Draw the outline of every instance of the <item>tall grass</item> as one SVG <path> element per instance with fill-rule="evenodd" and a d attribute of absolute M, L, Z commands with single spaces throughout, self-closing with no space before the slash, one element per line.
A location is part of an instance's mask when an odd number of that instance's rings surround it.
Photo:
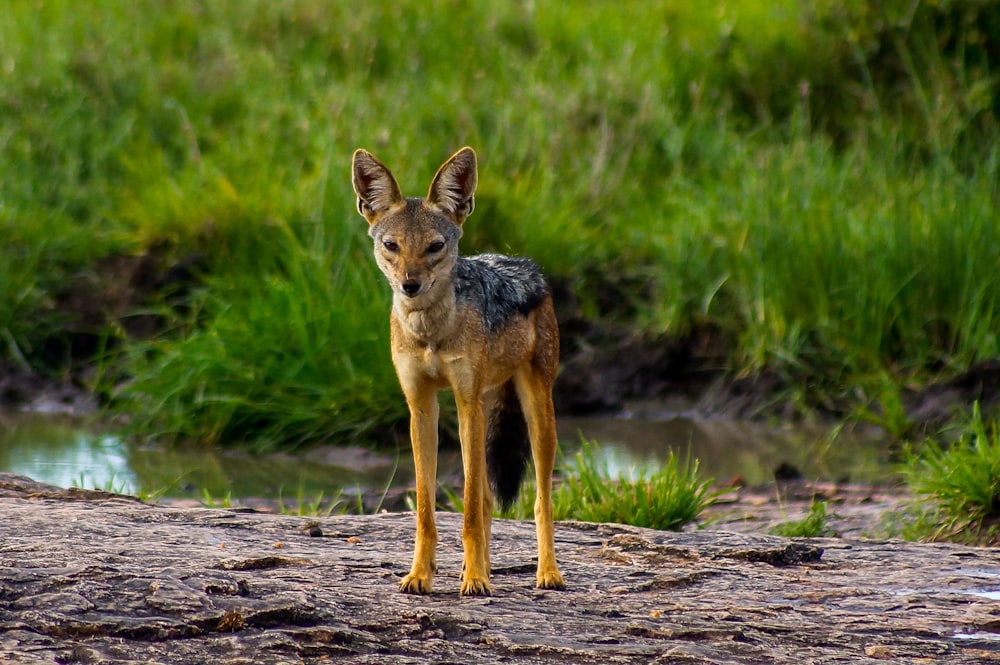
<path fill-rule="evenodd" d="M 134 431 L 163 438 L 240 444 L 264 450 L 332 440 L 342 442 L 362 439 L 378 426 L 402 419 L 406 406 L 394 386 L 395 382 L 386 336 L 385 311 L 388 306 L 379 274 L 370 261 L 361 260 L 362 248 L 346 234 L 328 240 L 321 226 L 313 230 L 312 247 L 301 246 L 280 223 L 271 229 L 275 239 L 285 236 L 287 260 L 277 265 L 241 266 L 239 281 L 213 276 L 195 302 L 192 324 L 165 338 L 131 346 L 132 379 L 120 388 L 117 406 L 135 415 Z"/>
<path fill-rule="evenodd" d="M 30 2 L 11 0 L 0 16 L 0 234 L 0 357 L 60 372 L 71 332 L 85 326 L 64 307 L 68 286 L 89 278 L 95 261 L 113 255 L 206 256 L 205 280 L 181 310 L 162 309 L 168 328 L 155 340 L 124 340 L 114 320 L 95 332 L 125 345 L 115 365 L 113 407 L 130 414 L 138 434 L 264 446 L 363 436 L 403 415 L 386 349 L 387 296 L 365 247 L 364 223 L 355 213 L 348 173 L 351 150 L 364 145 L 389 162 L 407 194 L 423 194 L 436 166 L 459 145 L 474 145 L 482 158 L 476 213 L 466 225 L 463 249 L 529 254 L 574 291 L 586 317 L 618 316 L 649 331 L 681 336 L 708 327 L 725 331 L 731 372 L 780 371 L 804 392 L 833 392 L 875 402 L 887 380 L 901 385 L 998 355 L 1000 245 L 994 241 L 1000 167 L 991 78 L 982 34 L 966 31 L 962 41 L 926 37 L 940 8 L 920 5 L 910 24 L 877 3 L 717 2 L 524 3 L 493 0 L 350 4 L 300 0 Z"/>

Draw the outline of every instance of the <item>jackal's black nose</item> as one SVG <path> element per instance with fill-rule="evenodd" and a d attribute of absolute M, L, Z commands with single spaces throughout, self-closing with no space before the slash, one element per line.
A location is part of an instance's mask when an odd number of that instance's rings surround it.
<path fill-rule="evenodd" d="M 407 296 L 411 297 L 415 296 L 420 289 L 421 285 L 419 281 L 411 279 L 407 279 L 402 283 L 401 287 L 403 291 Z"/>

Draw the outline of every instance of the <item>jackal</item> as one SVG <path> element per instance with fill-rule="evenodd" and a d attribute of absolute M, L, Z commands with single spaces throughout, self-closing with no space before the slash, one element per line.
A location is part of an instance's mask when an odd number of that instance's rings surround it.
<path fill-rule="evenodd" d="M 436 570 L 435 551 L 437 540 L 435 517 L 438 434 L 438 390 L 450 387 L 456 399 L 464 474 L 463 570 L 460 587 L 462 595 L 490 595 L 490 556 L 488 552 L 495 492 L 502 506 L 516 499 L 530 453 L 534 463 L 537 491 L 534 507 L 538 550 L 537 587 L 553 589 L 566 588 L 555 558 L 551 495 L 551 480 L 557 444 L 552 389 L 557 370 L 559 337 L 551 294 L 537 266 L 531 260 L 490 254 L 466 257 L 457 254 L 463 223 L 473 210 L 477 175 L 476 153 L 468 146 L 455 153 L 438 169 L 425 198 L 404 198 L 392 173 L 373 154 L 359 148 L 353 155 L 353 179 L 359 213 L 369 222 L 376 262 L 394 290 L 390 324 L 392 358 L 410 413 L 410 433 L 416 471 L 417 527 L 411 572 L 400 582 L 401 592 L 429 593 Z"/>

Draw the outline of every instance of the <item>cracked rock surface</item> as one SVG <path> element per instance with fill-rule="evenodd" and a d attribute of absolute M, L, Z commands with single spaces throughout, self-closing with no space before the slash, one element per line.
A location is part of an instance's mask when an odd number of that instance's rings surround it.
<path fill-rule="evenodd" d="M 949 545 L 851 539 L 788 539 L 722 531 L 660 532 L 616 525 L 557 523 L 557 552 L 570 589 L 563 592 L 534 590 L 534 526 L 529 522 L 496 520 L 493 531 L 493 597 L 459 598 L 461 515 L 439 514 L 438 577 L 429 596 L 401 595 L 395 588 L 408 569 L 414 526 L 412 514 L 310 518 L 213 509 L 160 507 L 100 492 L 63 490 L 0 473 L 0 663 L 37 664 L 105 663 L 234 664 L 323 663 L 796 663 L 1000 663 L 1000 550 Z"/>

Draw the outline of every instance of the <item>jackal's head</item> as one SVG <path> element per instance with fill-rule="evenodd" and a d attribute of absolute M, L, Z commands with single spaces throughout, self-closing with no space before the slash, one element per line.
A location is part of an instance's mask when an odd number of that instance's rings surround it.
<path fill-rule="evenodd" d="M 468 146 L 458 151 L 440 167 L 432 182 L 426 199 L 404 198 L 394 177 L 385 165 L 372 154 L 362 149 L 355 151 L 353 159 L 353 185 L 358 197 L 357 209 L 370 224 L 369 235 L 374 239 L 374 253 L 378 265 L 393 287 L 395 298 L 416 303 L 421 297 L 430 294 L 438 283 L 449 282 L 458 256 L 458 241 L 462 234 L 462 224 L 474 208 L 474 194 L 477 182 L 477 165 L 475 152 Z"/>

